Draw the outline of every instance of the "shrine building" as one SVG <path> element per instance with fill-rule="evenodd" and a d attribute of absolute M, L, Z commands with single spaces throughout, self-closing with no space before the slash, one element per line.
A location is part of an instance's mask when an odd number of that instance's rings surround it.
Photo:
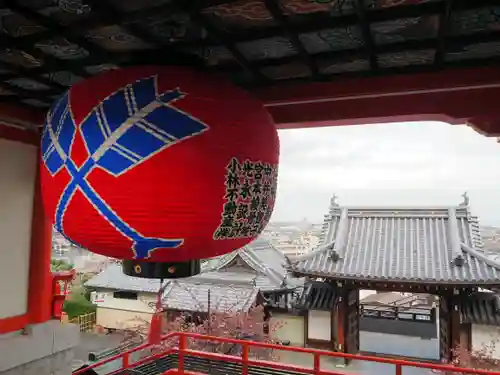
<path fill-rule="evenodd" d="M 372 208 L 339 206 L 333 198 L 328 213 L 325 217 L 322 244 L 314 251 L 297 259 L 287 267 L 294 277 L 305 277 L 307 281 L 302 292 L 293 304 L 296 309 L 307 310 L 304 325 L 305 346 L 319 347 L 347 353 L 359 353 L 360 308 L 359 291 L 365 289 L 431 294 L 437 296 L 439 303 L 438 331 L 439 343 L 439 355 L 442 360 L 449 360 L 454 347 L 471 348 L 471 323 L 498 325 L 499 314 L 494 301 L 499 299 L 495 293 L 488 293 L 483 290 L 494 290 L 500 286 L 500 262 L 489 258 L 483 251 L 478 218 L 471 213 L 467 197 L 459 206 L 448 207 L 386 207 Z M 279 296 L 275 297 L 275 306 L 279 305 Z M 281 298 L 288 292 L 283 291 Z"/>

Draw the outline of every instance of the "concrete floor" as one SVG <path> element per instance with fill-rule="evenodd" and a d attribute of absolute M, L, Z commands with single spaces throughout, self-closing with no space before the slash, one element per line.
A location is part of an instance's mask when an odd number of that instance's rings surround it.
<path fill-rule="evenodd" d="M 89 353 L 94 352 L 98 352 L 110 348 L 116 347 L 122 343 L 124 339 L 124 336 L 118 333 L 111 334 L 107 335 L 91 333 L 81 333 L 79 345 L 74 349 L 74 353 L 73 368 L 77 368 L 84 364 L 86 364 L 88 360 Z"/>
<path fill-rule="evenodd" d="M 111 348 L 116 347 L 122 343 L 125 338 L 123 334 L 118 333 L 108 334 L 109 335 L 90 333 L 81 333 L 79 346 L 75 350 L 75 359 L 84 361 L 88 361 L 88 354 L 91 352 L 98 352 L 107 349 Z"/>

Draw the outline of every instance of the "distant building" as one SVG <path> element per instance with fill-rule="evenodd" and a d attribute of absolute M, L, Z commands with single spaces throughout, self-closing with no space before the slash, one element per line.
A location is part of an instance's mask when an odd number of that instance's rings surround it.
<path fill-rule="evenodd" d="M 60 260 L 73 265 L 77 272 L 82 274 L 87 273 L 98 273 L 109 263 L 110 258 L 87 251 L 71 244 L 66 238 L 56 231 L 53 231 L 52 248 L 52 259 Z"/>
<path fill-rule="evenodd" d="M 263 234 L 263 235 L 267 237 L 278 250 L 285 254 L 288 258 L 292 260 L 297 257 L 308 253 L 319 244 L 321 232 L 321 228 L 310 223 L 305 218 L 303 221 L 296 223 L 273 223 L 268 225 Z"/>
<path fill-rule="evenodd" d="M 492 257 L 500 258 L 500 228 L 488 226 L 484 226 L 486 227 L 481 227 L 481 232 L 483 239 L 484 244 L 484 248 Z"/>

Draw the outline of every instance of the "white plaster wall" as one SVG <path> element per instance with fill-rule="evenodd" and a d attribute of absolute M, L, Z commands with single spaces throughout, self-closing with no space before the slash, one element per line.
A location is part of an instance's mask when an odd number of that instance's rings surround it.
<path fill-rule="evenodd" d="M 472 343 L 473 351 L 479 351 L 484 352 L 488 356 L 496 359 L 500 359 L 500 327 L 494 326 L 472 324 Z"/>
<path fill-rule="evenodd" d="M 115 329 L 120 330 L 133 329 L 131 330 L 140 329 L 145 330 L 150 322 L 153 314 L 152 311 L 148 313 L 128 310 L 121 310 L 113 308 L 98 307 L 96 313 L 96 325 L 109 329 Z"/>
<path fill-rule="evenodd" d="M 121 310 L 126 311 L 139 312 L 150 313 L 154 312 L 152 305 L 156 300 L 156 295 L 152 293 L 138 293 L 138 300 L 114 298 L 113 291 L 97 291 L 95 303 L 97 307 L 107 308 Z"/>
<path fill-rule="evenodd" d="M 311 339 L 324 340 L 331 341 L 331 328 L 332 316 L 330 311 L 310 310 L 308 312 L 308 338 Z"/>
<path fill-rule="evenodd" d="M 131 329 L 139 327 L 144 327 L 146 323 L 150 321 L 154 310 L 152 306 L 156 299 L 156 295 L 152 293 L 138 293 L 138 299 L 134 300 L 114 298 L 113 291 L 105 290 L 98 290 L 94 296 L 97 308 L 96 317 L 96 324 L 103 327 L 111 329 Z"/>
<path fill-rule="evenodd" d="M 2 299 L 0 306 L 0 319 L 21 315 L 27 312 L 27 306 L 30 244 L 31 238 L 31 226 L 37 163 L 37 148 L 31 145 L 0 139 L 0 295 Z"/>
<path fill-rule="evenodd" d="M 304 316 L 294 316 L 289 314 L 283 313 L 282 314 L 273 312 L 272 316 L 270 320 L 270 326 L 271 330 L 270 334 L 271 338 L 281 341 L 290 341 L 291 346 L 296 346 L 303 347 L 305 342 L 304 337 Z"/>

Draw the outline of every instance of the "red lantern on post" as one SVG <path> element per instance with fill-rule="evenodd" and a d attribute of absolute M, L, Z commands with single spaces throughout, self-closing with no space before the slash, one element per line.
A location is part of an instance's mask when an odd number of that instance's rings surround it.
<path fill-rule="evenodd" d="M 54 319 L 61 319 L 63 312 L 63 308 L 66 297 L 70 294 L 70 290 L 71 282 L 75 279 L 76 272 L 73 268 L 71 271 L 67 271 L 55 272 L 52 274 L 53 294 L 53 300 L 52 315 Z"/>
<path fill-rule="evenodd" d="M 96 253 L 124 260 L 124 273 L 134 276 L 164 278 L 186 277 L 199 272 L 200 259 L 221 255 L 243 246 L 258 236 L 270 218 L 275 201 L 279 150 L 277 130 L 262 104 L 226 81 L 184 68 L 164 67 L 139 67 L 111 71 L 76 84 L 56 102 L 48 114 L 42 138 L 42 163 L 41 168 L 42 190 L 46 209 L 58 230 L 73 243 Z"/>

